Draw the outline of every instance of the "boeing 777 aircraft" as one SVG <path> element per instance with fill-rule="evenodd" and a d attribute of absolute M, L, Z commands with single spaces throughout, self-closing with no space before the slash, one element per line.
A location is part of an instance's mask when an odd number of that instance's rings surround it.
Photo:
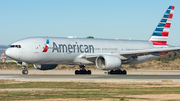
<path fill-rule="evenodd" d="M 163 17 L 155 29 L 149 40 L 131 40 L 109 39 L 99 39 L 77 38 L 70 38 L 48 37 L 35 37 L 23 39 L 15 42 L 5 51 L 6 55 L 12 59 L 17 61 L 23 65 L 21 66 L 25 69 L 21 72 L 24 74 L 28 74 L 27 65 L 30 64 L 34 64 L 34 67 L 40 70 L 50 70 L 55 68 L 59 64 L 78 65 L 81 69 L 75 71 L 75 74 L 91 74 L 91 71 L 85 69 L 85 65 L 96 65 L 97 68 L 103 70 L 109 70 L 109 74 L 127 74 L 126 70 L 120 70 L 121 64 L 135 64 L 145 62 L 163 55 L 173 51 L 179 51 L 180 47 L 170 47 L 167 43 L 168 36 L 174 10 L 174 6 L 169 6 Z"/>

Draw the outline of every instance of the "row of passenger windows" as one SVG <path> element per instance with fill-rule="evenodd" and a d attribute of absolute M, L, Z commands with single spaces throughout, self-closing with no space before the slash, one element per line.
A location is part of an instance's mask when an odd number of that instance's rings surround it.
<path fill-rule="evenodd" d="M 102 48 L 102 50 L 119 50 L 116 48 Z"/>
<path fill-rule="evenodd" d="M 132 51 L 139 50 L 143 50 L 141 49 L 125 49 L 128 51 Z"/>
<path fill-rule="evenodd" d="M 9 47 L 14 48 L 21 48 L 21 45 L 12 45 Z"/>
<path fill-rule="evenodd" d="M 116 48 L 102 48 L 102 50 L 119 50 Z M 21 45 L 12 45 L 9 47 L 14 48 L 21 48 Z M 126 49 L 127 51 L 138 50 L 142 50 L 140 49 Z M 101 48 L 95 48 L 95 50 L 101 50 Z M 54 49 L 51 47 L 49 47 L 49 49 Z M 83 49 L 85 48 L 80 48 Z"/>

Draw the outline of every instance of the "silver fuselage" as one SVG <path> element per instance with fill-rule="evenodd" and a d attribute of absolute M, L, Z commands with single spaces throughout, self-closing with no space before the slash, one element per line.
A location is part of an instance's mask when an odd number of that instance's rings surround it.
<path fill-rule="evenodd" d="M 21 45 L 21 48 L 11 48 L 11 47 L 6 50 L 6 54 L 7 52 L 11 58 L 17 61 L 21 62 L 25 62 L 33 64 L 82 64 L 86 65 L 95 63 L 91 60 L 86 59 L 88 58 L 84 58 L 82 57 L 87 55 L 106 54 L 118 54 L 119 52 L 119 58 L 123 61 L 125 61 L 121 63 L 134 64 L 144 62 L 157 57 L 158 56 L 150 55 L 140 56 L 135 60 L 131 59 L 128 57 L 124 57 L 120 55 L 122 51 L 128 51 L 139 50 L 150 49 L 154 48 L 153 44 L 152 43 L 148 41 L 132 40 L 119 40 L 113 39 L 115 40 L 105 39 L 101 39 L 73 38 L 65 38 L 39 37 L 32 37 L 34 38 L 29 38 L 23 39 L 13 43 L 12 45 Z M 45 47 L 47 38 L 48 40 L 49 38 L 49 46 L 47 52 L 43 52 L 43 51 Z"/>

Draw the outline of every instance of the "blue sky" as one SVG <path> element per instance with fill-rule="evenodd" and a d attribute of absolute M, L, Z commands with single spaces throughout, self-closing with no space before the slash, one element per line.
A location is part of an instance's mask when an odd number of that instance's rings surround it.
<path fill-rule="evenodd" d="M 175 45 L 180 45 L 180 0 L 0 0 L 0 32 L 1 36 L 0 41 L 0 45 L 7 45 L 12 43 L 17 40 L 28 37 L 37 36 L 62 37 L 75 36 L 83 38 L 89 36 L 93 36 L 96 38 L 114 39 L 115 38 L 125 39 L 148 40 L 157 25 L 170 4 L 176 7 L 174 13 L 168 41 L 168 44 Z"/>

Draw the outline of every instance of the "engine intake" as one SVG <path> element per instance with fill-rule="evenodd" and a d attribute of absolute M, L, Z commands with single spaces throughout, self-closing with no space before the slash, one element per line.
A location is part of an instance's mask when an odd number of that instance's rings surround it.
<path fill-rule="evenodd" d="M 110 70 L 118 68 L 120 68 L 121 64 L 121 59 L 119 57 L 112 55 L 102 55 L 98 57 L 97 56 L 95 63 L 98 69 L 105 70 Z"/>

